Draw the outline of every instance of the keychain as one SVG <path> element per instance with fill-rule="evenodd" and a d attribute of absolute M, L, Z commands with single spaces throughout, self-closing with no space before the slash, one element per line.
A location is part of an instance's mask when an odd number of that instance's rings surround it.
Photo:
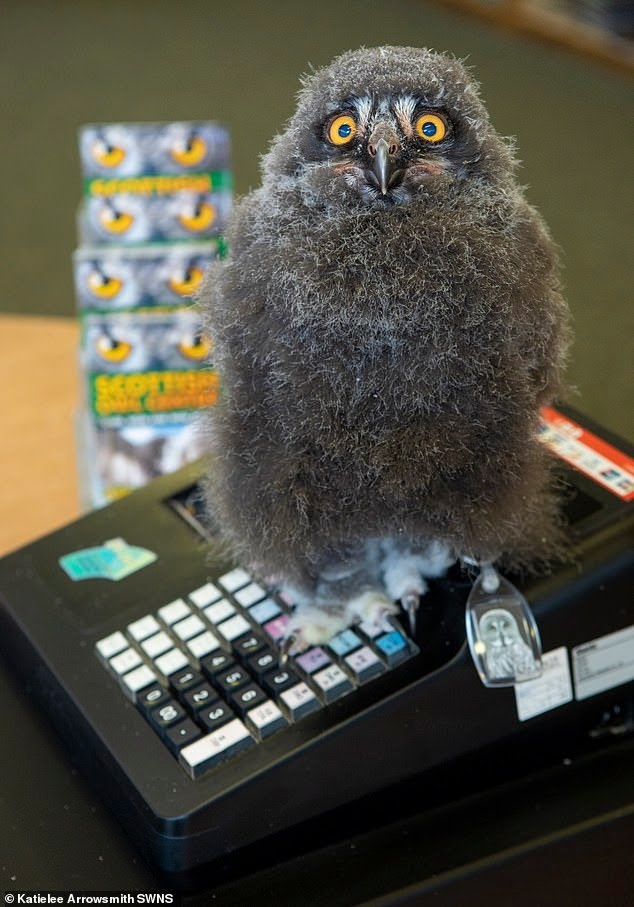
<path fill-rule="evenodd" d="M 500 574 L 491 563 L 482 563 L 466 603 L 466 632 L 472 658 L 483 684 L 488 687 L 509 686 L 539 677 L 542 672 L 541 656 L 542 652 L 538 628 L 533 613 L 526 599 L 514 585 Z M 464 558 L 465 563 L 475 563 Z"/>

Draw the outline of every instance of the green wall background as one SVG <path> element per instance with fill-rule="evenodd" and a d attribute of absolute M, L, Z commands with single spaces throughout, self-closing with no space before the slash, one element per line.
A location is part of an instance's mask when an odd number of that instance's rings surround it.
<path fill-rule="evenodd" d="M 568 377 L 578 390 L 572 402 L 608 427 L 633 438 L 631 265 L 633 94 L 629 76 L 525 37 L 500 31 L 422 0 L 268 0 L 229 0 L 225 3 L 207 0 L 4 0 L 0 17 L 0 173 L 2 181 L 0 208 L 0 312 L 74 315 L 70 257 L 75 244 L 75 213 L 80 194 L 76 131 L 85 122 L 215 118 L 227 123 L 233 135 L 236 191 L 241 195 L 258 182 L 259 157 L 293 109 L 299 74 L 329 61 L 335 54 L 358 45 L 397 44 L 425 45 L 470 59 L 498 131 L 517 137 L 529 197 L 542 211 L 564 252 L 565 282 L 575 322 L 576 340 Z"/>

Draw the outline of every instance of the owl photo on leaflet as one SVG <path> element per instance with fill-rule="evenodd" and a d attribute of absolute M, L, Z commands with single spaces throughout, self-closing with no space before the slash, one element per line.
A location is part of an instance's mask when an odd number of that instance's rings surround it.
<path fill-rule="evenodd" d="M 303 81 L 296 111 L 262 160 L 262 185 L 237 203 L 228 232 L 229 256 L 210 270 L 201 300 L 222 384 L 221 400 L 205 414 L 210 465 L 206 487 L 210 515 L 232 554 L 296 605 L 286 632 L 290 652 L 321 643 L 357 620 L 382 623 L 403 604 L 412 617 L 428 583 L 461 557 L 512 567 L 537 568 L 552 559 L 562 543 L 558 501 L 548 459 L 537 438 L 538 409 L 558 396 L 568 339 L 567 308 L 560 289 L 557 251 L 541 218 L 525 198 L 517 179 L 513 145 L 494 131 L 472 75 L 455 58 L 423 49 L 387 47 L 347 52 Z"/>

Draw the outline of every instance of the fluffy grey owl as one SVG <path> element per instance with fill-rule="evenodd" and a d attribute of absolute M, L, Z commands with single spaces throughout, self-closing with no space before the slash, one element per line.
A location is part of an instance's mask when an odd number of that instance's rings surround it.
<path fill-rule="evenodd" d="M 208 415 L 212 461 L 207 490 L 213 519 L 238 558 L 265 580 L 274 581 L 297 606 L 287 629 L 295 650 L 321 642 L 356 620 L 382 621 L 402 601 L 411 610 L 432 576 L 439 576 L 460 556 L 521 566 L 550 556 L 556 537 L 556 502 L 546 456 L 536 438 L 539 406 L 557 394 L 566 343 L 566 308 L 559 290 L 557 255 L 541 218 L 525 199 L 514 177 L 515 163 L 510 144 L 495 133 L 471 76 L 454 58 L 417 48 L 384 47 L 345 53 L 304 81 L 296 112 L 263 159 L 261 186 L 238 203 L 229 234 L 229 257 L 211 273 L 202 299 L 222 380 L 222 400 Z"/>

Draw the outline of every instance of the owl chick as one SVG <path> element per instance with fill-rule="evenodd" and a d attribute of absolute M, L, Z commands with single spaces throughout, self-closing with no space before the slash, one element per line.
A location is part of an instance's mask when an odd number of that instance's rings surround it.
<path fill-rule="evenodd" d="M 210 272 L 202 300 L 222 382 L 222 400 L 207 415 L 211 468 L 206 488 L 212 518 L 235 555 L 265 580 L 274 582 L 296 606 L 286 632 L 293 651 L 322 642 L 357 620 L 383 621 L 403 602 L 412 614 L 429 577 L 440 576 L 459 557 L 517 566 L 549 558 L 557 539 L 557 503 L 546 455 L 537 440 L 538 408 L 557 394 L 567 341 L 567 310 L 559 288 L 557 254 L 540 216 L 526 201 L 516 181 L 512 145 L 495 133 L 471 76 L 456 59 L 422 48 L 385 47 L 348 52 L 304 80 L 296 112 L 263 159 L 261 186 L 238 203 L 228 236 L 230 256 Z"/>

